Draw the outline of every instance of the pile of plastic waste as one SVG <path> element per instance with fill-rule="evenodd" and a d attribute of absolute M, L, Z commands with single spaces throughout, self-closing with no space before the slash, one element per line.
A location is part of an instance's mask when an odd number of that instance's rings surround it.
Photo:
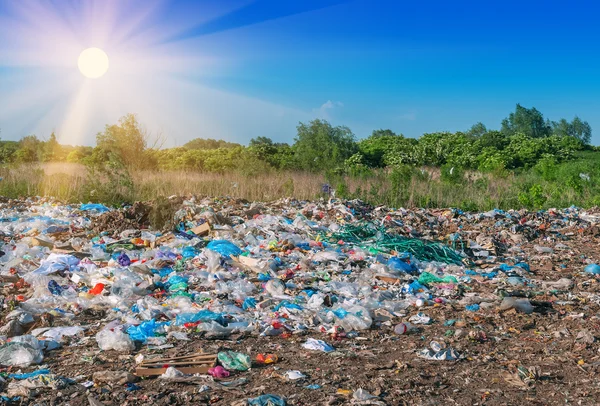
<path fill-rule="evenodd" d="M 64 387 L 111 382 L 133 388 L 138 379 L 129 371 L 81 376 L 74 372 L 68 376 L 55 375 L 45 363 L 58 351 L 73 353 L 81 343 L 93 344 L 95 350 L 132 358 L 177 348 L 185 350 L 186 343 L 249 337 L 261 340 L 300 338 L 298 347 L 306 352 L 337 353 L 337 341 L 357 339 L 371 331 L 384 331 L 392 336 L 420 334 L 434 322 L 452 325 L 452 320 L 433 320 L 428 309 L 448 307 L 467 315 L 510 311 L 525 315 L 553 311 L 553 300 L 534 300 L 533 291 L 570 291 L 574 282 L 571 278 L 537 279 L 532 269 L 541 259 L 570 249 L 562 242 L 578 236 L 597 233 L 598 216 L 575 208 L 537 212 L 495 210 L 483 213 L 465 213 L 458 210 L 398 210 L 370 207 L 359 201 L 282 201 L 266 204 L 210 199 L 192 199 L 184 201 L 175 216 L 175 229 L 155 231 L 145 225 L 116 234 L 110 229 L 94 234 L 102 217 L 113 210 L 99 204 L 69 206 L 43 200 L 3 203 L 0 212 L 0 235 L 3 239 L 0 273 L 3 289 L 4 323 L 0 330 L 0 365 L 11 370 L 26 368 L 29 372 L 2 376 L 5 402 L 36 397 L 41 387 L 55 391 Z M 229 351 L 223 346 L 217 352 L 217 363 L 204 375 L 224 380 L 257 364 L 277 363 L 279 357 L 269 354 L 257 360 L 241 351 Z M 461 361 L 467 356 L 447 343 L 427 339 L 412 351 L 414 358 L 429 361 Z M 248 395 L 248 404 L 284 404 L 289 393 Z M 589 258 L 571 256 L 583 275 L 600 275 L 600 267 Z M 281 379 L 306 383 L 307 375 L 297 370 L 284 371 Z M 355 387 L 354 396 L 377 405 L 380 398 Z M 190 375 L 180 373 L 174 363 L 165 374 L 165 379 L 182 380 Z M 494 285 L 493 291 L 480 292 L 478 287 Z M 475 331 L 474 340 L 485 340 Z M 204 391 L 214 393 L 214 386 Z"/>

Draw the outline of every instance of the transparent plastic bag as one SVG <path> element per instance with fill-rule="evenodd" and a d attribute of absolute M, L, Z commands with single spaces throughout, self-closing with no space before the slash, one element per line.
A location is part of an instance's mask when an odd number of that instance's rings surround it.
<path fill-rule="evenodd" d="M 118 328 L 112 329 L 107 329 L 102 330 L 96 334 L 96 340 L 99 346 L 103 351 L 114 350 L 119 352 L 123 352 L 128 353 L 135 349 L 135 346 L 133 342 L 130 337 Z"/>
<path fill-rule="evenodd" d="M 35 347 L 28 343 L 22 342 L 10 342 L 0 347 L 0 365 L 8 366 L 27 367 L 33 364 L 38 364 L 42 362 L 43 358 L 43 354 L 41 349 Z"/>

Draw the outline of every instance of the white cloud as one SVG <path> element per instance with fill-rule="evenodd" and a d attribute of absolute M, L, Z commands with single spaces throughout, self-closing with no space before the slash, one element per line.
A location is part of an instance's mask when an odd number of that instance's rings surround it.
<path fill-rule="evenodd" d="M 318 117 L 327 119 L 330 118 L 330 112 L 336 109 L 342 108 L 344 105 L 341 101 L 337 101 L 328 100 L 317 109 L 313 109 L 313 113 L 317 115 Z"/>

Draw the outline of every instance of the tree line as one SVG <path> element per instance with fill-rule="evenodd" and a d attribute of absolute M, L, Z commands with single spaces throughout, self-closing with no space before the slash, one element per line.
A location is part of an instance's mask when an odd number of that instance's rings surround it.
<path fill-rule="evenodd" d="M 572 159 L 577 151 L 596 149 L 590 145 L 592 132 L 590 125 L 578 117 L 556 121 L 547 120 L 536 108 L 527 108 L 517 104 L 515 109 L 501 122 L 498 130 L 489 129 L 481 122 L 464 131 L 428 133 L 418 138 L 411 138 L 387 129 L 374 130 L 369 137 L 359 140 L 347 126 L 335 126 L 324 120 L 318 119 L 298 125 L 293 144 L 275 142 L 267 137 L 258 137 L 251 140 L 247 146 L 222 140 L 195 138 L 179 148 L 160 148 L 160 140 L 152 137 L 142 128 L 135 115 L 128 114 L 96 135 L 96 147 L 67 146 L 59 144 L 54 133 L 44 141 L 31 134 L 18 141 L 0 141 L 0 162 L 7 163 L 65 161 L 93 165 L 115 160 L 129 169 L 166 170 L 188 170 L 214 172 L 241 170 L 250 173 L 273 170 L 294 170 L 314 172 L 331 172 L 339 174 L 355 174 L 380 168 L 406 166 L 432 166 L 493 172 L 531 168 L 541 161 L 555 163 Z"/>

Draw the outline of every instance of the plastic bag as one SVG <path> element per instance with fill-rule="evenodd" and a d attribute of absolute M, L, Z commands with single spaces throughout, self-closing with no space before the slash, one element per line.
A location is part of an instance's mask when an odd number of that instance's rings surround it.
<path fill-rule="evenodd" d="M 306 349 L 321 351 L 326 352 L 326 353 L 334 351 L 335 349 L 324 341 L 311 338 L 308 338 L 306 342 L 307 343 L 302 344 L 302 347 Z"/>
<path fill-rule="evenodd" d="M 499 310 L 502 311 L 508 310 L 513 308 L 518 311 L 524 313 L 528 314 L 532 313 L 534 308 L 531 304 L 529 300 L 525 298 L 505 297 L 500 305 Z"/>
<path fill-rule="evenodd" d="M 447 275 L 442 278 L 438 277 L 435 275 L 428 272 L 423 272 L 419 277 L 418 282 L 423 285 L 426 285 L 438 283 L 451 283 L 455 284 L 458 283 L 457 278 L 451 275 Z"/>
<path fill-rule="evenodd" d="M 80 209 L 80 210 L 85 211 L 94 211 L 99 213 L 103 213 L 108 211 L 111 210 L 107 207 L 101 204 L 94 204 L 90 203 L 88 204 L 81 204 Z"/>
<path fill-rule="evenodd" d="M 105 351 L 114 350 L 120 352 L 130 352 L 136 348 L 130 336 L 118 329 L 111 329 L 107 328 L 102 330 L 96 334 L 96 340 L 100 348 Z"/>
<path fill-rule="evenodd" d="M 33 364 L 38 364 L 42 362 L 43 356 L 41 349 L 34 348 L 31 344 L 20 342 L 10 342 L 0 347 L 0 365 L 9 366 L 27 367 Z"/>
<path fill-rule="evenodd" d="M 409 264 L 400 258 L 396 257 L 393 257 L 388 260 L 387 265 L 389 270 L 398 273 L 416 274 L 418 271 L 417 267 L 413 264 Z"/>
<path fill-rule="evenodd" d="M 217 252 L 223 256 L 228 258 L 233 255 L 234 256 L 238 256 L 242 253 L 241 249 L 229 241 L 225 240 L 214 240 L 207 244 L 207 248 L 213 251 Z"/>
<path fill-rule="evenodd" d="M 584 269 L 584 272 L 591 274 L 597 275 L 600 274 L 600 267 L 599 265 L 594 263 L 595 264 L 591 264 L 587 265 Z"/>
<path fill-rule="evenodd" d="M 336 319 L 336 323 L 342 327 L 347 331 L 368 329 L 372 324 L 372 320 L 367 309 L 361 306 L 353 305 L 345 305 L 334 308 L 332 311 Z"/>
<path fill-rule="evenodd" d="M 127 332 L 132 340 L 136 341 L 140 341 L 144 343 L 147 341 L 148 337 L 154 337 L 157 330 L 162 327 L 169 324 L 169 322 L 165 322 L 157 323 L 153 318 L 152 320 L 143 322 L 137 326 L 132 326 L 127 329 Z"/>
<path fill-rule="evenodd" d="M 285 399 L 280 397 L 276 395 L 269 394 L 265 394 L 255 398 L 248 398 L 248 406 L 286 406 L 286 403 Z"/>
<path fill-rule="evenodd" d="M 221 366 L 218 366 L 211 368 L 208 370 L 208 374 L 216 378 L 226 378 L 230 376 L 230 373 Z"/>
<path fill-rule="evenodd" d="M 226 327 L 227 323 L 223 315 L 223 314 L 213 312 L 209 310 L 202 310 L 196 313 L 185 313 L 181 314 L 176 317 L 175 326 L 181 326 L 187 323 L 208 322 L 215 321 L 221 325 Z"/>
<path fill-rule="evenodd" d="M 218 352 L 218 359 L 225 369 L 230 370 L 245 371 L 251 368 L 251 360 L 248 355 L 232 351 Z"/>
<path fill-rule="evenodd" d="M 270 279 L 265 285 L 265 291 L 266 291 L 272 296 L 283 296 L 285 292 L 285 284 L 279 279 Z"/>

